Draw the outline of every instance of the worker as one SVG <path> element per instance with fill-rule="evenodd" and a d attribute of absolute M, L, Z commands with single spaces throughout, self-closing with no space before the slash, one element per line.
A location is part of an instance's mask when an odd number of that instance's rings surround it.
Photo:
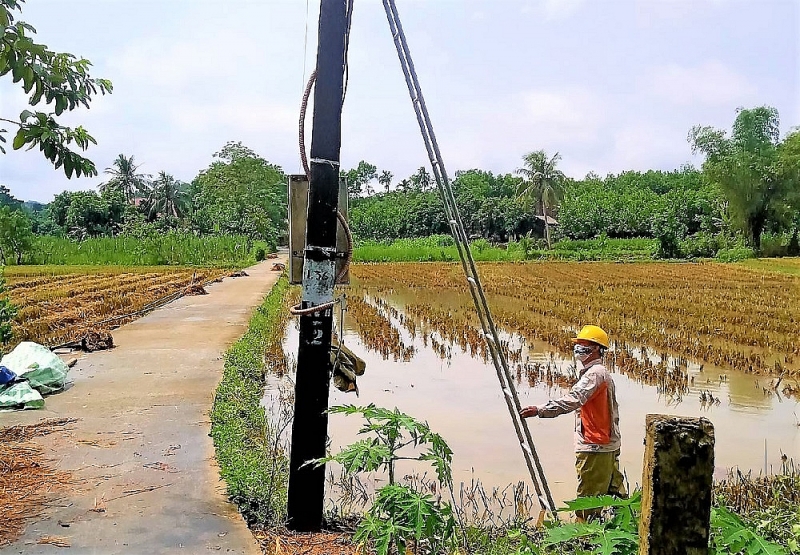
<path fill-rule="evenodd" d="M 578 497 L 591 497 L 611 494 L 618 497 L 627 497 L 623 477 L 619 468 L 621 438 L 619 428 L 619 415 L 614 383 L 610 373 L 603 364 L 603 357 L 609 346 L 608 334 L 596 325 L 585 325 L 573 340 L 575 357 L 581 367 L 579 379 L 567 395 L 538 406 L 534 405 L 523 408 L 520 413 L 523 418 L 533 417 L 550 418 L 575 411 L 575 433 L 576 468 L 578 481 L 577 492 Z M 600 516 L 600 509 L 575 512 L 578 521 L 583 522 Z"/>

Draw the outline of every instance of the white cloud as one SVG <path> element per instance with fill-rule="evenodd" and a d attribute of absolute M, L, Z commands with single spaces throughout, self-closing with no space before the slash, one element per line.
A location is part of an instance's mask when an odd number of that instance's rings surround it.
<path fill-rule="evenodd" d="M 532 129 L 541 129 L 550 136 L 579 141 L 591 140 L 605 119 L 604 114 L 606 110 L 599 98 L 588 90 L 579 88 L 566 88 L 558 90 L 535 90 L 524 93 L 519 97 L 521 101 L 508 116 L 516 120 L 521 124 Z"/>
<path fill-rule="evenodd" d="M 569 17 L 579 10 L 586 2 L 586 0 L 536 0 L 527 2 L 521 7 L 520 12 L 526 14 L 537 12 L 542 13 L 547 19 L 552 20 L 563 19 Z"/>
<path fill-rule="evenodd" d="M 624 126 L 617 131 L 613 133 L 613 147 L 609 152 L 604 165 L 612 171 L 637 170 L 644 171 L 650 169 L 665 168 L 673 168 L 681 163 L 691 161 L 691 153 L 686 140 L 686 131 L 678 126 L 661 124 L 653 122 L 635 122 Z"/>
<path fill-rule="evenodd" d="M 567 17 L 576 12 L 585 2 L 585 0 L 543 0 L 543 9 L 546 16 L 550 19 L 559 19 Z"/>
<path fill-rule="evenodd" d="M 664 20 L 673 20 L 682 19 L 697 13 L 701 10 L 706 10 L 725 6 L 731 2 L 731 0 L 636 0 L 635 4 L 636 10 L 637 20 L 639 24 L 658 26 L 663 24 Z"/>
<path fill-rule="evenodd" d="M 576 87 L 531 89 L 524 92 L 507 94 L 483 101 L 452 103 L 445 114 L 447 118 L 439 118 L 436 127 L 448 167 L 461 169 L 479 167 L 507 172 L 519 166 L 519 159 L 523 153 L 542 148 L 552 152 L 576 152 L 595 149 L 602 141 L 602 134 L 610 108 L 602 99 L 587 89 Z M 565 170 L 571 170 L 570 163 L 565 159 Z M 578 170 L 584 169 L 582 163 Z"/>
<path fill-rule="evenodd" d="M 267 103 L 263 100 L 242 93 L 236 97 L 213 103 L 182 103 L 171 107 L 169 115 L 171 120 L 181 131 L 194 132 L 216 131 L 228 129 L 246 132 L 296 132 L 298 125 L 298 107 L 294 105 L 290 106 L 276 103 Z"/>
<path fill-rule="evenodd" d="M 146 84 L 159 93 L 192 93 L 202 96 L 207 90 L 218 89 L 219 84 L 231 83 L 235 80 L 252 81 L 248 69 L 254 67 L 260 59 L 257 40 L 230 33 L 218 33 L 213 41 L 196 39 L 172 40 L 165 38 L 146 38 L 128 45 L 117 55 L 112 58 L 109 66 L 118 80 L 139 84 Z M 226 48 L 218 48 L 220 43 L 225 44 Z"/>
<path fill-rule="evenodd" d="M 758 89 L 743 76 L 717 61 L 710 61 L 693 67 L 670 64 L 656 68 L 646 79 L 645 89 L 656 97 L 676 105 L 686 106 L 691 105 L 709 105 L 714 106 L 741 103 L 752 99 L 757 95 Z"/>

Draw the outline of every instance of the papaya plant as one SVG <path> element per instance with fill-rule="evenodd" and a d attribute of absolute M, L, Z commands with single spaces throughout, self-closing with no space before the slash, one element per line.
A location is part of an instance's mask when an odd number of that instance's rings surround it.
<path fill-rule="evenodd" d="M 397 409 L 385 409 L 371 404 L 367 406 L 344 405 L 332 407 L 328 413 L 349 415 L 360 414 L 366 422 L 358 433 L 369 436 L 343 448 L 340 452 L 311 462 L 318 465 L 334 462 L 340 463 L 348 475 L 381 470 L 388 472 L 388 484 L 377 490 L 375 501 L 358 526 L 353 541 L 363 545 L 372 544 L 379 555 L 387 555 L 395 547 L 398 553 L 406 553 L 409 548 L 415 553 L 435 553 L 454 547 L 456 524 L 452 507 L 448 503 L 435 498 L 430 494 L 418 491 L 407 485 L 395 483 L 395 463 L 399 460 L 427 461 L 432 465 L 441 485 L 448 488 L 452 486 L 452 451 L 443 438 L 431 430 L 427 423 L 421 422 Z M 411 447 L 420 450 L 415 456 L 400 454 L 401 450 Z"/>

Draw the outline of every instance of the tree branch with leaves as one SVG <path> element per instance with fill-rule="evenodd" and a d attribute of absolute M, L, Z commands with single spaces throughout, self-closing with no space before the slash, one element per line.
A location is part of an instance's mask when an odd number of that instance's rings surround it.
<path fill-rule="evenodd" d="M 18 83 L 27 95 L 30 108 L 44 105 L 52 108 L 52 112 L 23 110 L 16 121 L 0 114 L 0 121 L 15 126 L 16 131 L 12 143 L 13 150 L 18 150 L 27 146 L 28 150 L 37 147 L 56 169 L 63 168 L 67 177 L 86 175 L 93 176 L 97 175 L 96 167 L 92 161 L 69 147 L 74 146 L 83 151 L 97 141 L 81 126 L 71 128 L 60 124 L 55 117 L 82 107 L 89 108 L 91 100 L 97 95 L 111 94 L 113 88 L 112 83 L 107 79 L 94 78 L 90 75 L 91 61 L 66 53 L 60 53 L 49 49 L 46 45 L 34 42 L 35 28 L 25 22 L 16 20 L 14 12 L 21 12 L 22 0 L 0 0 L 0 77 L 10 75 L 13 83 Z M 7 129 L 0 128 L 0 153 L 6 154 L 5 146 Z"/>

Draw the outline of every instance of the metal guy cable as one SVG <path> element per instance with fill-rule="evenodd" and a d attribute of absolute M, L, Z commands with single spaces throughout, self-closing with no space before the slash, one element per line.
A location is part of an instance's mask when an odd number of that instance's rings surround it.
<path fill-rule="evenodd" d="M 521 404 L 491 315 L 470 248 L 466 234 L 425 103 L 394 0 L 382 0 L 403 72 L 435 178 L 443 200 L 446 215 L 477 312 L 483 332 L 503 393 L 541 508 L 552 513 L 556 519 L 555 505 L 539 458 L 534 445 L 526 420 L 519 415 Z"/>

